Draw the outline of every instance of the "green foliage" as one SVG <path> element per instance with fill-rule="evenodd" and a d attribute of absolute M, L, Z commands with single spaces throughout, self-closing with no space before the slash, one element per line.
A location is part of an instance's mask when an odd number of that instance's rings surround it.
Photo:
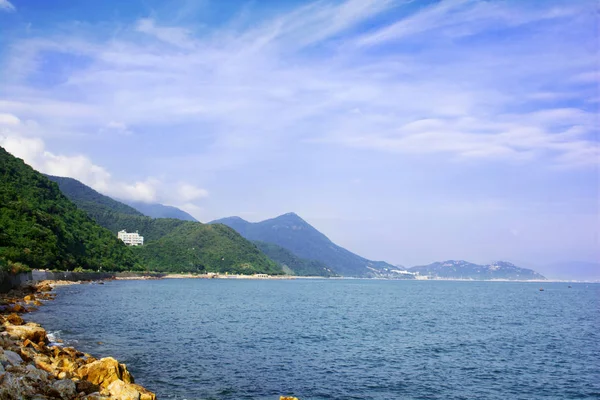
<path fill-rule="evenodd" d="M 43 268 L 69 270 L 79 267 L 95 270 L 101 268 L 108 271 L 131 270 L 136 268 L 136 259 L 132 252 L 109 231 L 99 226 L 81 211 L 62 194 L 57 185 L 0 147 L 0 256 L 8 263 L 19 263 L 34 268 Z"/>
<path fill-rule="evenodd" d="M 67 181 L 57 180 L 63 193 L 100 225 L 108 229 L 116 236 L 117 232 L 124 229 L 130 232 L 138 231 L 144 238 L 144 245 L 130 248 L 147 270 L 167 272 L 212 272 L 246 274 L 262 273 L 275 274 L 283 274 L 281 267 L 267 257 L 254 245 L 245 239 L 232 229 L 223 225 L 207 225 L 196 222 L 170 218 L 152 218 L 131 213 L 121 213 L 124 205 L 112 199 L 106 200 L 90 188 L 76 181 L 78 185 L 63 185 Z M 100 199 L 97 203 L 88 199 Z"/>
<path fill-rule="evenodd" d="M 329 277 L 336 276 L 338 275 L 324 264 L 318 261 L 305 259 L 296 256 L 288 250 L 275 244 L 259 241 L 252 241 L 264 254 L 285 268 L 286 266 L 294 275 L 303 276 L 320 276 Z"/>
<path fill-rule="evenodd" d="M 274 262 L 268 258 L 255 246 L 243 238 L 232 229 L 223 225 L 207 225 L 194 222 L 186 222 L 167 235 L 156 241 L 134 248 L 142 263 L 152 270 L 170 272 L 212 272 L 242 274 L 264 273 L 271 274 L 282 274 L 281 268 Z"/>

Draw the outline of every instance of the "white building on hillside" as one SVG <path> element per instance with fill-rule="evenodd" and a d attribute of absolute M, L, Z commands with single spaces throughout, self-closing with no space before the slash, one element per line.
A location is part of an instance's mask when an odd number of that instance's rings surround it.
<path fill-rule="evenodd" d="M 118 238 L 122 240 L 125 244 L 132 246 L 144 245 L 143 244 L 144 240 L 144 237 L 139 235 L 137 231 L 134 233 L 129 233 L 125 231 L 127 230 L 122 230 L 118 232 Z"/>

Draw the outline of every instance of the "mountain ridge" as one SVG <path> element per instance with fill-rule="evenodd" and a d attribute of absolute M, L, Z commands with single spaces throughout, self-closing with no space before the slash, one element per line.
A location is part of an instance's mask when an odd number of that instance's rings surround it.
<path fill-rule="evenodd" d="M 272 243 L 287 249 L 300 258 L 319 261 L 335 272 L 344 276 L 367 277 L 379 276 L 379 271 L 388 273 L 396 268 L 392 265 L 382 261 L 372 261 L 358 255 L 336 244 L 294 212 L 289 212 L 276 217 L 257 222 L 249 222 L 239 217 L 227 217 L 209 222 L 209 224 L 225 224 L 238 231 L 241 235 L 250 240 L 256 240 L 268 243 Z"/>
<path fill-rule="evenodd" d="M 198 220 L 188 213 L 177 207 L 158 203 L 147 203 L 121 199 L 120 201 L 139 211 L 140 212 L 145 215 L 154 218 L 171 218 L 189 221 L 199 222 Z"/>
<path fill-rule="evenodd" d="M 467 279 L 486 280 L 495 279 L 518 280 L 547 280 L 544 276 L 531 269 L 523 268 L 517 266 L 507 261 L 496 261 L 490 264 L 484 265 L 477 264 L 462 260 L 447 260 L 432 263 L 427 265 L 415 266 L 408 269 L 409 272 L 417 273 L 422 276 L 440 279 Z"/>

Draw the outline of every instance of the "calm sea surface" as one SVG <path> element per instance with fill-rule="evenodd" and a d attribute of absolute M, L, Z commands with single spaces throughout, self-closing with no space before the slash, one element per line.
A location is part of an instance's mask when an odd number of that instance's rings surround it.
<path fill-rule="evenodd" d="M 175 279 L 152 281 L 120 281 L 97 285 L 79 285 L 57 288 L 58 298 L 28 316 L 69 343 L 98 357 L 110 355 L 126 363 L 139 383 L 158 393 L 160 399 L 278 399 L 280 395 L 296 395 L 303 400 L 338 399 L 568 399 L 600 398 L 600 284 L 581 284 L 545 283 L 541 292 L 539 283 L 382 281 L 356 280 L 294 280 L 284 281 Z"/>

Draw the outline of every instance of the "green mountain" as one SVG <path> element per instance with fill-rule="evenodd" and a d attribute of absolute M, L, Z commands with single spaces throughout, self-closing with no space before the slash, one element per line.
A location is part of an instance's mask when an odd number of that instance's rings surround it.
<path fill-rule="evenodd" d="M 252 242 L 265 254 L 271 259 L 278 263 L 288 274 L 300 276 L 318 276 L 329 277 L 336 276 L 338 275 L 324 264 L 318 261 L 305 259 L 298 257 L 288 250 L 282 247 L 272 243 L 257 241 Z"/>
<path fill-rule="evenodd" d="M 496 279 L 509 280 L 543 280 L 547 278 L 530 269 L 522 268 L 516 266 L 510 262 L 500 261 L 487 265 L 480 265 L 461 260 L 447 260 L 449 261 L 437 262 L 423 266 L 414 266 L 407 271 L 434 278 L 451 279 L 463 279 L 486 280 Z"/>
<path fill-rule="evenodd" d="M 100 269 L 113 271 L 138 269 L 136 258 L 130 250 L 108 230 L 98 225 L 61 193 L 58 186 L 43 175 L 32 168 L 0 147 L 0 263 L 7 267 L 20 263 L 32 268 L 44 268 L 70 270 L 80 267 L 87 269 Z"/>
<path fill-rule="evenodd" d="M 228 227 L 207 225 L 196 222 L 170 218 L 153 218 L 141 215 L 137 210 L 100 194 L 89 187 L 77 181 L 77 185 L 73 184 L 72 179 L 56 179 L 58 184 L 65 195 L 100 225 L 109 230 L 116 237 L 117 232 L 124 229 L 130 232 L 138 231 L 144 238 L 144 245 L 130 248 L 146 269 L 157 271 L 174 272 L 225 272 L 250 274 L 257 273 L 282 274 L 282 268 L 267 257 L 253 244 Z"/>
<path fill-rule="evenodd" d="M 369 277 L 380 276 L 383 271 L 387 272 L 397 269 L 390 264 L 380 261 L 371 261 L 357 255 L 335 244 L 324 235 L 294 213 L 288 213 L 275 218 L 255 223 L 251 223 L 238 217 L 230 217 L 214 221 L 210 223 L 222 223 L 234 229 L 247 239 L 261 241 L 278 245 L 290 251 L 296 256 L 306 259 L 319 261 L 337 273 L 346 276 Z"/>
<path fill-rule="evenodd" d="M 147 203 L 141 202 L 127 201 L 123 200 L 123 202 L 132 207 L 143 214 L 149 216 L 153 218 L 171 218 L 183 220 L 188 221 L 197 221 L 193 216 L 186 212 L 176 207 L 155 203 Z"/>
<path fill-rule="evenodd" d="M 151 270 L 162 271 L 209 272 L 244 274 L 265 273 L 274 275 L 283 273 L 282 268 L 266 256 L 254 245 L 243 238 L 236 232 L 230 228 L 221 224 L 211 225 L 201 224 L 197 222 L 185 222 L 160 239 L 134 248 L 134 252 L 140 257 L 142 264 Z"/>

